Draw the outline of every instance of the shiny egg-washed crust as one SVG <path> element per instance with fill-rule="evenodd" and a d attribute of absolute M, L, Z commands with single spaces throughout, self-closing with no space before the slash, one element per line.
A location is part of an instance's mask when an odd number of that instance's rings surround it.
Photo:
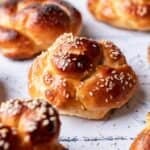
<path fill-rule="evenodd" d="M 4 2 L 0 4 L 0 52 L 6 56 L 13 59 L 26 59 L 30 58 L 39 53 L 43 50 L 45 50 L 54 42 L 57 37 L 63 33 L 67 32 L 71 32 L 75 35 L 79 34 L 81 29 L 82 19 L 79 11 L 70 4 L 62 0 L 4 0 Z"/>
<path fill-rule="evenodd" d="M 150 29 L 150 1 L 148 0 L 88 0 L 88 7 L 93 16 L 98 20 L 108 23 L 117 27 L 129 29 L 140 30 L 145 31 L 149 31 Z"/>
<path fill-rule="evenodd" d="M 150 150 L 150 112 L 147 117 L 147 124 L 145 128 L 137 137 L 132 144 L 130 150 Z"/>
<path fill-rule="evenodd" d="M 30 95 L 34 98 L 40 97 L 46 99 L 59 110 L 61 114 L 77 116 L 90 119 L 102 119 L 111 109 L 119 108 L 125 104 L 133 95 L 135 91 L 137 84 L 137 78 L 134 72 L 130 66 L 126 62 L 125 58 L 120 51 L 112 42 L 106 41 L 102 41 L 98 42 L 85 38 L 73 37 L 73 34 L 64 34 L 57 39 L 55 43 L 51 46 L 47 52 L 45 52 L 36 58 L 29 72 L 29 91 Z"/>
<path fill-rule="evenodd" d="M 64 148 L 59 144 L 58 139 L 60 128 L 60 122 L 58 114 L 54 108 L 47 102 L 43 100 L 38 99 L 36 100 L 27 100 L 13 99 L 6 102 L 3 102 L 0 107 L 0 150 L 65 150 L 65 148 Z"/>

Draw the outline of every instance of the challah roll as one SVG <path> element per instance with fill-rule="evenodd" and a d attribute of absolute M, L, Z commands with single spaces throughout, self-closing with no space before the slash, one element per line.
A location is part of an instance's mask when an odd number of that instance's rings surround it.
<path fill-rule="evenodd" d="M 6 56 L 13 59 L 25 59 L 30 58 L 39 53 L 43 50 L 46 50 L 54 41 L 58 36 L 65 32 L 71 32 L 75 35 L 79 34 L 81 28 L 82 20 L 80 12 L 76 9 L 69 3 L 62 0 L 4 0 L 0 5 L 0 52 Z"/>
<path fill-rule="evenodd" d="M 95 18 L 100 21 L 102 21 L 117 27 L 129 29 L 140 30 L 145 31 L 149 31 L 150 29 L 150 1 L 148 0 L 88 0 L 88 7 L 90 11 Z"/>
<path fill-rule="evenodd" d="M 121 52 L 118 47 L 111 42 L 103 40 L 99 42 L 85 38 L 79 37 L 75 37 L 71 34 L 64 34 L 58 38 L 54 44 L 49 48 L 47 52 L 42 53 L 39 57 L 36 58 L 29 72 L 29 92 L 32 98 L 36 98 L 38 97 L 47 99 L 49 103 L 55 106 L 59 110 L 61 114 L 77 116 L 90 119 L 102 119 L 111 109 L 119 108 L 129 101 L 129 100 L 133 95 L 137 86 L 137 78 L 134 71 L 132 69 L 127 63 L 125 58 Z"/>
<path fill-rule="evenodd" d="M 58 139 L 60 128 L 60 122 L 58 114 L 54 108 L 49 104 L 46 101 L 38 99 L 36 100 L 25 100 L 23 101 L 19 99 L 15 99 L 7 101 L 1 104 L 0 109 L 0 150 L 66 150 L 58 143 Z"/>

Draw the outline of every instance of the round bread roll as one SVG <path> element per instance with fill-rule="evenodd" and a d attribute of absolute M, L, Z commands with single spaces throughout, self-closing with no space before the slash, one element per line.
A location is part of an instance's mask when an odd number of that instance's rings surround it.
<path fill-rule="evenodd" d="M 100 119 L 104 117 L 109 111 L 115 108 L 119 108 L 129 101 L 129 100 L 133 95 L 135 91 L 137 84 L 137 78 L 134 72 L 130 66 L 126 62 L 125 58 L 120 51 L 112 42 L 104 41 L 97 42 L 86 38 L 79 37 L 75 37 L 71 34 L 64 34 L 58 38 L 54 44 L 45 52 L 36 58 L 29 72 L 29 92 L 31 97 L 35 98 L 39 97 L 47 99 L 49 103 L 55 106 L 59 110 L 61 114 L 77 116 L 90 119 Z"/>
<path fill-rule="evenodd" d="M 137 137 L 134 141 L 132 145 L 131 146 L 130 150 L 150 150 L 150 112 L 147 117 L 147 124 L 145 128 Z"/>
<path fill-rule="evenodd" d="M 58 114 L 54 108 L 49 104 L 46 101 L 38 99 L 36 100 L 24 100 L 24 101 L 17 99 L 15 99 L 2 103 L 0 107 L 0 150 L 66 150 L 58 143 L 58 139 L 60 128 L 60 122 Z"/>
<path fill-rule="evenodd" d="M 82 19 L 79 11 L 74 8 L 71 4 L 62 0 L 4 0 L 4 2 L 0 4 L 0 48 L 0 52 L 6 56 L 13 59 L 25 59 L 30 58 L 39 53 L 43 50 L 45 50 L 54 42 L 57 37 L 63 33 L 67 32 L 71 32 L 75 35 L 79 34 L 81 29 Z"/>
<path fill-rule="evenodd" d="M 150 30 L 150 1 L 148 0 L 88 0 L 88 7 L 93 16 L 98 20 L 102 21 L 117 27 L 129 29 L 139 30 L 146 31 Z"/>

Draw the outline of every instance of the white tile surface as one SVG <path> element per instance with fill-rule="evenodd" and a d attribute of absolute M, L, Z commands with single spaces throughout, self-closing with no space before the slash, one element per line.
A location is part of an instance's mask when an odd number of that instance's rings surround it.
<path fill-rule="evenodd" d="M 140 86 L 139 90 L 133 99 L 126 106 L 121 109 L 115 111 L 108 120 L 102 121 L 92 121 L 69 117 L 62 117 L 62 127 L 61 138 L 62 142 L 70 148 L 70 150 L 128 150 L 131 142 L 136 135 L 144 126 L 145 121 L 145 116 L 150 109 L 150 67 L 147 62 L 146 57 L 148 45 L 150 44 L 150 33 L 145 33 L 132 31 L 120 30 L 98 22 L 94 20 L 88 12 L 86 8 L 86 0 L 67 0 L 72 3 L 82 12 L 84 23 L 84 27 L 82 35 L 92 37 L 96 39 L 108 39 L 114 41 L 120 47 L 127 57 L 128 61 L 132 65 L 139 77 L 140 82 Z M 25 61 L 21 62 L 9 60 L 0 55 L 0 96 L 1 100 L 6 99 L 18 97 L 29 97 L 27 93 L 27 75 L 28 69 L 32 62 L 33 61 Z"/>

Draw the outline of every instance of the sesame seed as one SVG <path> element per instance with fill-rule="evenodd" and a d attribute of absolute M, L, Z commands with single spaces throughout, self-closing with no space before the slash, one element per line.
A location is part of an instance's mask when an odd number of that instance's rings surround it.
<path fill-rule="evenodd" d="M 51 108 L 49 108 L 49 113 L 50 115 L 54 115 L 54 110 Z"/>
<path fill-rule="evenodd" d="M 112 74 L 116 74 L 117 72 L 118 71 L 114 70 L 113 69 Z"/>
<path fill-rule="evenodd" d="M 106 86 L 103 84 L 100 85 L 101 89 L 102 88 Z"/>
<path fill-rule="evenodd" d="M 97 46 L 96 44 L 92 44 L 92 45 L 95 49 Z"/>
<path fill-rule="evenodd" d="M 2 140 L 0 142 L 0 146 L 3 146 L 5 142 Z"/>
<path fill-rule="evenodd" d="M 26 131 L 28 132 L 32 132 L 36 130 L 37 129 L 37 125 L 36 122 L 32 121 L 28 121 L 26 124 Z"/>
<path fill-rule="evenodd" d="M 128 85 L 130 83 L 127 81 L 125 81 L 125 85 Z"/>
<path fill-rule="evenodd" d="M 89 94 L 92 98 L 94 95 L 95 94 L 91 91 L 90 90 Z"/>
<path fill-rule="evenodd" d="M 70 94 L 68 92 L 65 94 L 65 98 L 68 99 L 70 98 Z"/>
<path fill-rule="evenodd" d="M 107 103 L 110 101 L 106 98 L 105 101 Z"/>
<path fill-rule="evenodd" d="M 147 7 L 142 6 L 142 7 L 139 6 L 137 10 L 137 14 L 141 16 L 141 17 L 147 14 L 148 10 Z"/>
<path fill-rule="evenodd" d="M 50 121 L 56 121 L 56 117 L 50 117 Z"/>
<path fill-rule="evenodd" d="M 10 146 L 11 145 L 7 142 L 5 142 L 4 145 L 4 150 L 8 150 Z"/>
<path fill-rule="evenodd" d="M 49 120 L 44 120 L 42 123 L 43 126 L 47 126 L 49 124 Z"/>

